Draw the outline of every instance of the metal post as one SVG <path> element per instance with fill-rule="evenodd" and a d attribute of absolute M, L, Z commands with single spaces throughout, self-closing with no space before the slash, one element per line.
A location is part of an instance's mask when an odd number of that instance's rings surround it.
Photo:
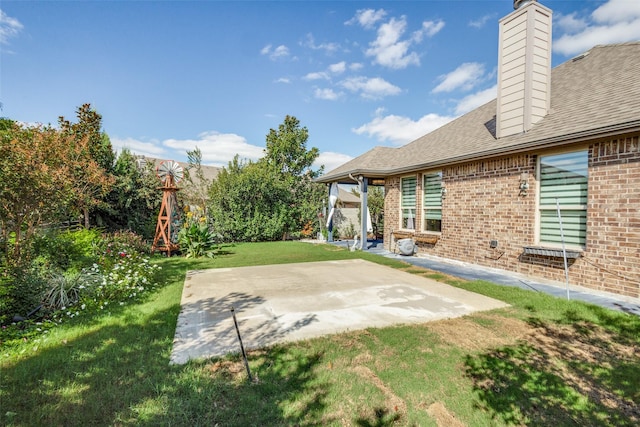
<path fill-rule="evenodd" d="M 367 178 L 360 176 L 359 178 L 360 184 L 361 206 L 361 237 L 360 250 L 367 250 L 367 231 L 368 227 L 367 220 L 367 213 L 368 205 L 367 199 L 368 185 Z"/>
<path fill-rule="evenodd" d="M 237 321 L 235 313 L 235 310 L 233 306 L 231 306 L 231 311 L 233 318 L 234 323 L 239 341 L 244 362 L 248 376 L 249 381 L 252 382 L 253 380 L 248 362 L 248 361 L 242 340 Z"/>
<path fill-rule="evenodd" d="M 565 274 L 566 284 L 566 290 L 567 300 L 570 300 L 569 285 L 569 280 L 568 267 L 566 251 L 565 246 L 565 241 L 563 231 L 562 219 L 561 214 L 559 200 L 560 199 L 556 198 L 557 212 L 561 237 L 563 255 L 564 263 Z"/>
<path fill-rule="evenodd" d="M 333 236 L 333 216 L 327 226 L 327 242 L 332 242 L 334 241 Z M 329 209 L 331 209 L 331 184 L 328 184 L 327 188 L 328 188 Z"/>

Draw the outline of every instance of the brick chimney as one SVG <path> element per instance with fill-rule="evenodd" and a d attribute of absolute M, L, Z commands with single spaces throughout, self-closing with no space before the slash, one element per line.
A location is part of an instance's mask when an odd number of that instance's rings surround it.
<path fill-rule="evenodd" d="M 549 112 L 550 104 L 551 40 L 552 24 L 552 11 L 533 0 L 514 0 L 514 11 L 499 21 L 499 45 L 496 135 L 499 138 L 526 132 Z"/>

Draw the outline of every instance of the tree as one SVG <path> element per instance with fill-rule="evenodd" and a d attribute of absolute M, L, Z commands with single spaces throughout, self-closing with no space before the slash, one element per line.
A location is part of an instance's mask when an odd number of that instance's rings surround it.
<path fill-rule="evenodd" d="M 240 161 L 237 154 L 221 172 L 211 186 L 210 197 L 209 216 L 215 231 L 226 241 L 253 241 L 276 240 L 281 237 L 288 217 L 287 206 L 281 202 L 289 197 L 289 190 L 286 185 L 272 169 L 258 163 Z"/>
<path fill-rule="evenodd" d="M 300 125 L 299 119 L 287 115 L 277 130 L 271 129 L 266 137 L 265 157 L 256 162 L 241 162 L 237 155 L 218 176 L 211 186 L 209 212 L 215 230 L 228 240 L 241 241 L 273 240 L 287 237 L 304 229 L 308 232 L 310 227 L 317 228 L 317 218 L 324 195 L 324 186 L 312 181 L 322 170 L 316 171 L 312 170 L 312 164 L 318 156 L 318 148 L 307 149 L 308 130 Z"/>
<path fill-rule="evenodd" d="M 311 171 L 311 167 L 313 163 L 319 155 L 319 150 L 315 147 L 307 150 L 306 145 L 308 138 L 308 129 L 305 127 L 300 128 L 300 122 L 297 118 L 287 115 L 283 123 L 279 125 L 278 130 L 271 129 L 266 137 L 266 145 L 264 161 L 281 172 L 285 177 L 298 177 L 304 175 L 306 171 Z M 320 171 L 312 172 L 313 178 L 319 176 Z"/>
<path fill-rule="evenodd" d="M 202 167 L 202 153 L 200 149 L 196 147 L 193 151 L 187 151 L 188 161 L 188 167 L 185 171 L 185 179 L 186 185 L 184 185 L 181 194 L 182 199 L 186 202 L 200 207 L 204 210 L 206 214 L 208 195 L 213 180 L 206 177 Z"/>
<path fill-rule="evenodd" d="M 77 123 L 72 123 L 68 121 L 62 116 L 59 117 L 59 125 L 62 131 L 71 134 L 78 140 L 88 138 L 89 155 L 97 162 L 97 164 L 107 172 L 110 172 L 114 164 L 115 156 L 110 140 L 107 134 L 102 131 L 102 116 L 96 110 L 92 109 L 90 104 L 84 104 L 76 109 Z"/>
<path fill-rule="evenodd" d="M 265 157 L 261 160 L 278 173 L 282 181 L 286 183 L 290 191 L 287 198 L 280 201 L 287 206 L 288 216 L 284 232 L 299 230 L 310 225 L 315 229 L 317 216 L 324 197 L 324 186 L 312 181 L 322 173 L 323 167 L 315 171 L 311 167 L 319 155 L 319 150 L 315 147 L 307 150 L 308 131 L 307 127 L 300 127 L 300 122 L 297 118 L 287 115 L 283 123 L 279 125 L 278 130 L 271 129 L 266 137 Z"/>
<path fill-rule="evenodd" d="M 72 186 L 70 170 L 80 166 L 73 163 L 74 159 L 70 153 L 73 145 L 67 136 L 50 127 L 25 127 L 13 122 L 7 129 L 0 132 L 0 182 L 0 227 L 5 256 L 18 260 L 21 255 L 21 245 L 33 235 L 37 226 L 43 222 L 55 220 L 65 213 L 72 202 Z"/>
<path fill-rule="evenodd" d="M 83 214 L 85 227 L 88 228 L 90 224 L 90 214 L 92 210 L 103 205 L 104 199 L 114 179 L 111 174 L 115 158 L 109 138 L 101 129 L 102 125 L 102 116 L 91 108 L 90 104 L 84 104 L 76 110 L 77 123 L 71 123 L 63 117 L 59 117 L 59 124 L 62 133 L 70 138 L 75 149 L 74 152 L 76 164 L 85 164 L 91 166 L 87 168 L 79 167 L 72 170 L 75 178 L 74 183 L 74 192 L 78 208 Z"/>
<path fill-rule="evenodd" d="M 127 149 L 123 149 L 116 159 L 112 172 L 114 179 L 113 183 L 103 205 L 97 210 L 96 220 L 98 225 L 112 231 L 126 229 L 133 231 L 146 238 L 153 238 L 154 229 L 156 224 L 157 214 L 161 199 L 161 194 L 158 190 L 160 183 L 156 176 L 153 163 L 146 162 L 139 164 L 137 157 Z"/>

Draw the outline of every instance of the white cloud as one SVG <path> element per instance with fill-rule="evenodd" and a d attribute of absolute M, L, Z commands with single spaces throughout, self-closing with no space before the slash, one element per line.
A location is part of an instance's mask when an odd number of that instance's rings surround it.
<path fill-rule="evenodd" d="M 260 50 L 260 54 L 263 55 L 267 55 L 271 52 L 272 46 L 273 45 L 269 44 L 265 46 Z"/>
<path fill-rule="evenodd" d="M 378 99 L 387 96 L 400 94 L 401 90 L 400 88 L 388 82 L 381 78 L 369 78 L 362 76 L 345 79 L 339 83 L 340 85 L 351 92 L 360 93 L 360 96 L 367 99 Z"/>
<path fill-rule="evenodd" d="M 363 64 L 361 63 L 353 63 L 348 66 L 348 67 L 350 71 L 357 71 L 363 68 Z"/>
<path fill-rule="evenodd" d="M 428 114 L 416 121 L 406 117 L 394 115 L 380 116 L 380 109 L 375 117 L 372 121 L 352 130 L 355 133 L 360 135 L 365 134 L 371 137 L 375 137 L 379 141 L 384 142 L 388 141 L 396 145 L 403 145 L 431 132 L 454 119 L 454 117 L 445 116 L 441 116 L 437 114 Z"/>
<path fill-rule="evenodd" d="M 280 77 L 282 78 L 279 78 L 274 82 L 278 83 L 282 83 L 287 84 L 291 83 L 291 81 L 290 79 L 285 77 Z"/>
<path fill-rule="evenodd" d="M 263 55 L 267 55 L 271 60 L 275 60 L 283 58 L 289 56 L 289 48 L 284 45 L 277 46 L 274 50 L 273 45 L 269 44 L 261 49 L 260 53 Z"/>
<path fill-rule="evenodd" d="M 339 74 L 343 73 L 346 69 L 346 63 L 347 62 L 343 61 L 338 63 L 329 65 L 329 71 L 335 74 Z"/>
<path fill-rule="evenodd" d="M 305 80 L 327 80 L 329 79 L 329 75 L 325 72 L 311 72 L 313 73 L 309 73 L 302 78 Z"/>
<path fill-rule="evenodd" d="M 486 24 L 488 22 L 494 18 L 496 14 L 489 14 L 481 17 L 475 20 L 470 21 L 468 24 L 471 27 L 479 29 L 484 27 Z"/>
<path fill-rule="evenodd" d="M 480 106 L 496 98 L 497 94 L 497 84 L 489 88 L 467 96 L 460 100 L 457 105 L 455 111 L 456 115 L 461 115 L 471 111 Z"/>
<path fill-rule="evenodd" d="M 411 45 L 411 40 L 401 40 L 402 35 L 405 33 L 407 25 L 405 16 L 397 20 L 393 18 L 388 22 L 381 25 L 378 29 L 376 40 L 370 43 L 370 48 L 365 51 L 365 55 L 374 57 L 374 63 L 394 69 L 402 69 L 412 65 L 419 65 L 420 62 L 417 53 L 408 51 Z"/>
<path fill-rule="evenodd" d="M 264 155 L 263 147 L 251 145 L 241 136 L 234 134 L 226 134 L 213 131 L 201 133 L 196 139 L 167 139 L 163 141 L 154 140 L 144 141 L 131 138 L 111 138 L 111 143 L 118 152 L 123 148 L 129 149 L 132 153 L 155 158 L 178 160 L 183 160 L 187 157 L 186 152 L 199 148 L 202 153 L 203 164 L 225 167 L 231 159 L 237 154 L 243 159 L 257 160 Z"/>
<path fill-rule="evenodd" d="M 556 28 L 563 32 L 569 32 L 573 33 L 581 31 L 586 28 L 588 24 L 583 18 L 579 18 L 575 12 L 568 15 L 559 14 L 554 17 L 554 24 Z"/>
<path fill-rule="evenodd" d="M 637 0 L 633 1 L 625 0 L 611 0 L 596 9 L 592 14 L 593 19 L 597 22 L 604 23 L 632 22 L 640 18 L 640 4 Z"/>
<path fill-rule="evenodd" d="M 453 71 L 447 74 L 439 76 L 441 83 L 432 90 L 433 93 L 446 92 L 450 92 L 457 89 L 465 90 L 470 90 L 481 81 L 485 71 L 483 64 L 477 63 L 463 63 Z"/>
<path fill-rule="evenodd" d="M 321 152 L 317 158 L 312 165 L 312 169 L 318 169 L 324 164 L 324 172 L 329 172 L 354 158 L 346 154 L 331 152 Z"/>
<path fill-rule="evenodd" d="M 310 33 L 308 33 L 305 38 L 306 39 L 299 43 L 303 46 L 310 48 L 314 50 L 323 50 L 329 54 L 334 52 L 340 49 L 340 45 L 337 43 L 326 43 L 316 44 L 314 36 Z"/>
<path fill-rule="evenodd" d="M 337 100 L 341 95 L 341 93 L 336 93 L 333 89 L 327 88 L 321 89 L 317 88 L 316 90 L 315 88 L 314 96 L 319 99 L 326 100 Z"/>
<path fill-rule="evenodd" d="M 110 139 L 112 146 L 116 152 L 120 152 L 125 148 L 135 154 L 142 155 L 154 158 L 166 158 L 169 152 L 164 148 L 162 146 L 160 142 L 156 140 L 146 141 L 142 141 L 132 138 L 126 138 L 122 139 L 115 137 L 111 137 Z"/>
<path fill-rule="evenodd" d="M 343 61 L 341 62 L 329 65 L 326 71 L 313 72 L 309 73 L 302 78 L 305 80 L 311 80 L 309 81 L 318 80 L 330 80 L 332 74 L 341 74 L 345 72 L 349 68 L 350 70 L 359 68 L 360 67 L 347 66 L 346 62 Z M 354 65 L 359 65 L 357 64 L 351 64 Z"/>
<path fill-rule="evenodd" d="M 168 139 L 161 142 L 165 146 L 177 150 L 182 153 L 197 148 L 201 149 L 202 155 L 203 163 L 219 166 L 225 166 L 237 153 L 241 159 L 257 160 L 264 155 L 264 148 L 248 144 L 245 138 L 236 134 L 226 134 L 214 131 L 201 133 L 197 139 L 188 139 L 184 140 Z"/>
<path fill-rule="evenodd" d="M 444 21 L 440 20 L 436 21 L 424 21 L 422 25 L 422 29 L 414 33 L 414 39 L 419 42 L 425 36 L 432 37 L 438 33 L 445 25 Z"/>
<path fill-rule="evenodd" d="M 559 27 L 567 32 L 553 42 L 553 48 L 555 52 L 565 55 L 575 55 L 586 51 L 598 44 L 609 44 L 640 40 L 640 1 L 610 0 L 594 10 L 588 18 L 578 18 L 576 14 L 569 15 L 558 20 Z"/>
<path fill-rule="evenodd" d="M 377 10 L 369 9 L 362 9 L 357 11 L 355 16 L 348 21 L 345 22 L 346 25 L 357 23 L 364 28 L 368 29 L 372 28 L 375 24 L 386 16 L 387 12 L 382 9 Z"/>
<path fill-rule="evenodd" d="M 16 37 L 22 30 L 23 26 L 18 20 L 7 15 L 4 11 L 0 10 L 0 44 L 8 44 L 10 38 Z"/>

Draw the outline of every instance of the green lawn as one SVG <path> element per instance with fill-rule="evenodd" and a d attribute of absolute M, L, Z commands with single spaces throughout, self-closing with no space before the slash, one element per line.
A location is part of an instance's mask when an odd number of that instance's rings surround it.
<path fill-rule="evenodd" d="M 296 241 L 225 246 L 217 258 L 208 260 L 157 259 L 162 266 L 163 286 L 144 303 L 117 309 L 98 318 L 76 320 L 15 346 L 0 348 L 0 424 L 10 426 L 83 426 L 96 425 L 201 426 L 332 425 L 375 426 L 396 425 L 443 426 L 558 425 L 629 426 L 640 425 L 640 318 L 573 301 L 565 301 L 542 294 L 480 282 L 467 282 L 366 253 L 351 252 L 327 245 L 316 246 Z M 168 365 L 185 272 L 192 269 L 343 259 L 360 257 L 445 282 L 508 302 L 511 307 L 433 323 L 358 331 L 249 352 L 249 364 L 257 380 L 250 384 L 239 356 Z"/>

